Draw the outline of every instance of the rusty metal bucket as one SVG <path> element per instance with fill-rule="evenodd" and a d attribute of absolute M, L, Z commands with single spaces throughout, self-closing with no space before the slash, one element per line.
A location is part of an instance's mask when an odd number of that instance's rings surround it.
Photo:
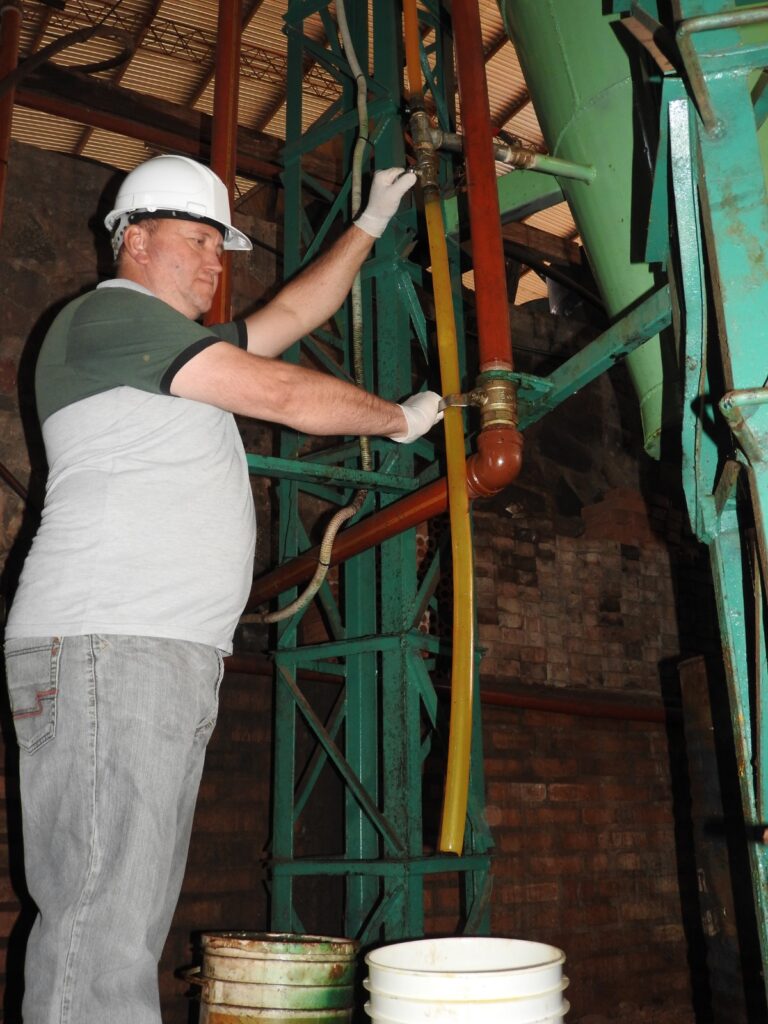
<path fill-rule="evenodd" d="M 199 986 L 201 1003 L 200 1024 L 310 1024 L 348 1024 L 353 1010 L 357 943 L 345 938 L 269 933 L 219 932 L 202 934 L 203 964 L 184 975 L 191 984 Z"/>

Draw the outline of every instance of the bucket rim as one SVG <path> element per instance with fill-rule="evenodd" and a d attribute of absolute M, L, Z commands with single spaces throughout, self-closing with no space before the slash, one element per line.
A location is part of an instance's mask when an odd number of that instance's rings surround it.
<path fill-rule="evenodd" d="M 301 935 L 293 933 L 278 933 L 238 930 L 219 930 L 203 932 L 200 937 L 200 944 L 204 955 L 208 951 L 220 953 L 224 950 L 229 950 L 233 956 L 268 956 L 273 959 L 287 958 L 291 959 L 298 954 L 304 959 L 354 959 L 359 951 L 359 942 L 352 938 L 320 935 Z"/>
<path fill-rule="evenodd" d="M 414 976 L 433 977 L 437 974 L 478 974 L 495 975 L 503 973 L 525 973 L 555 968 L 565 962 L 565 953 L 558 947 L 545 943 L 508 937 L 493 937 L 449 936 L 451 937 L 419 939 L 385 945 L 369 951 L 364 958 L 365 965 L 376 970 Z M 388 954 L 397 949 L 407 950 L 419 945 L 430 946 L 437 944 L 456 947 L 463 945 L 480 943 L 504 943 L 538 948 L 542 957 L 546 950 L 549 958 L 523 965 L 470 969 L 447 968 L 443 966 L 430 968 L 403 966 L 388 964 L 377 959 L 380 955 L 386 959 Z"/>

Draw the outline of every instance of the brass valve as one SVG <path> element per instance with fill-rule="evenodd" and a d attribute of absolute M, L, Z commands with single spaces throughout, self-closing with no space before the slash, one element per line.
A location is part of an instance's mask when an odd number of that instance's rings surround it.
<path fill-rule="evenodd" d="M 492 376 L 485 379 L 481 375 L 482 387 L 486 398 L 481 409 L 481 431 L 490 427 L 506 426 L 517 427 L 517 387 L 511 380 L 501 377 Z"/>
<path fill-rule="evenodd" d="M 506 426 L 517 427 L 517 390 L 515 382 L 504 376 L 497 376 L 493 373 L 481 375 L 478 386 L 469 392 L 445 396 L 441 401 L 439 407 L 441 411 L 451 407 L 466 407 L 470 405 L 478 406 L 481 411 L 481 430 L 491 427 Z"/>

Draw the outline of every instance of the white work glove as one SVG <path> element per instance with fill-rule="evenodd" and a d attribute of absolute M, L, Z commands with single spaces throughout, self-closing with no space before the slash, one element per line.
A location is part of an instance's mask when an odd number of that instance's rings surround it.
<path fill-rule="evenodd" d="M 375 172 L 366 209 L 353 221 L 357 226 L 375 238 L 381 237 L 391 218 L 397 212 L 402 196 L 416 183 L 416 173 L 411 169 L 404 169 L 397 167 Z"/>
<path fill-rule="evenodd" d="M 407 432 L 403 434 L 391 435 L 391 440 L 401 443 L 411 443 L 423 435 L 436 423 L 443 419 L 443 412 L 439 408 L 442 396 L 430 391 L 426 391 L 415 394 L 399 405 L 406 419 L 407 425 Z"/>

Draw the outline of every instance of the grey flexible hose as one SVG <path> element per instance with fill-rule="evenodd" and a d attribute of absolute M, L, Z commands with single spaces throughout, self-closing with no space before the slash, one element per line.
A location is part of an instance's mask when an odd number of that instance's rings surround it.
<path fill-rule="evenodd" d="M 292 603 L 276 611 L 269 613 L 256 613 L 247 619 L 269 624 L 285 620 L 308 605 L 322 585 L 330 568 L 332 551 L 336 536 L 342 526 L 360 510 L 368 493 L 362 488 L 354 494 L 351 502 L 333 516 L 326 528 L 321 544 L 316 570 L 308 586 Z M 362 158 L 368 141 L 368 121 L 366 80 L 356 55 L 350 34 L 343 0 L 336 0 L 336 11 L 343 47 L 356 82 L 356 94 L 359 128 L 352 159 L 351 212 L 352 220 L 358 214 L 361 203 Z M 364 383 L 363 347 L 362 343 L 363 325 L 361 276 L 357 273 L 351 291 L 353 368 L 355 383 L 362 388 Z M 360 436 L 361 466 L 365 472 L 373 468 L 369 437 Z"/>

